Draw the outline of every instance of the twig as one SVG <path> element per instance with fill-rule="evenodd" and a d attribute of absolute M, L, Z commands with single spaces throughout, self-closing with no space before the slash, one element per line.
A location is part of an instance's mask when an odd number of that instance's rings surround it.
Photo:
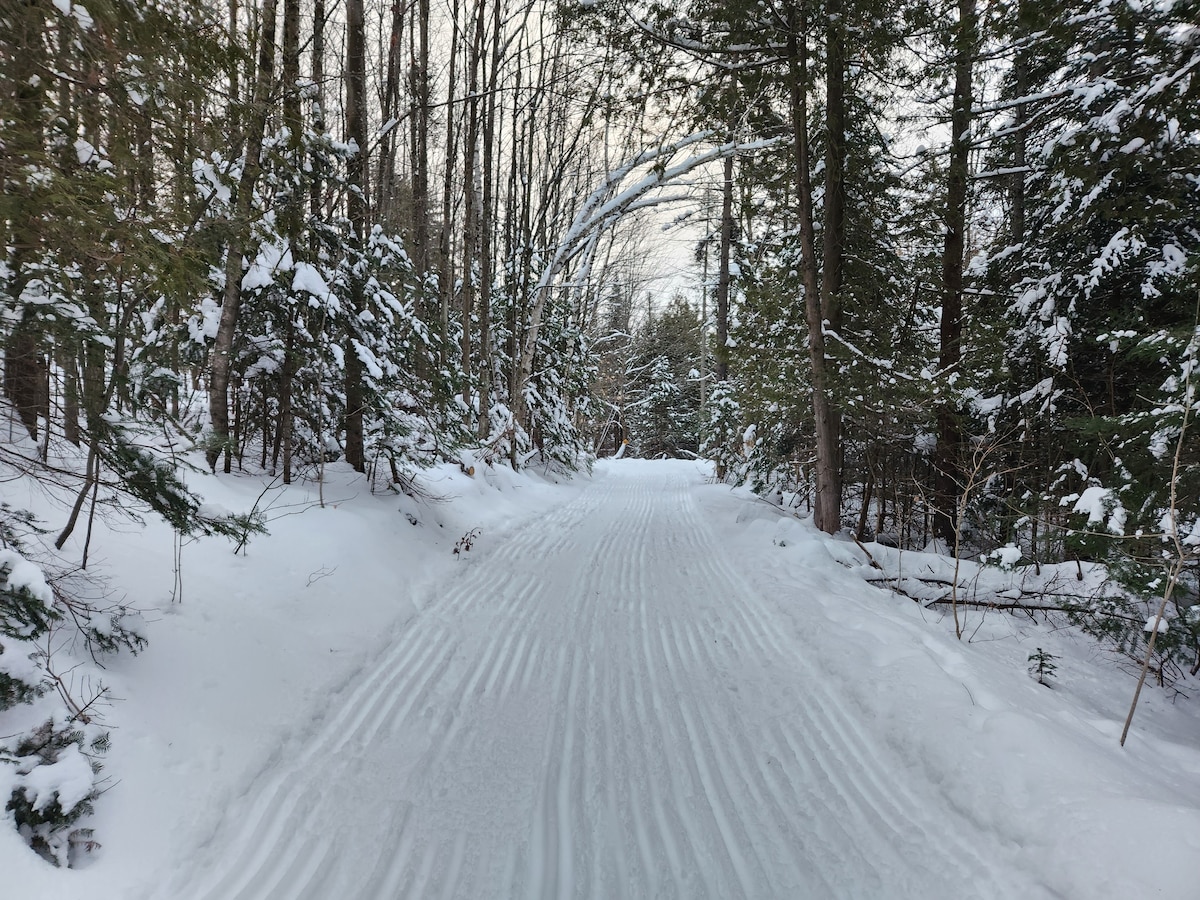
<path fill-rule="evenodd" d="M 883 571 L 883 567 L 879 564 L 858 538 L 854 537 L 854 541 L 866 556 L 871 566 L 876 569 Z"/>
<path fill-rule="evenodd" d="M 336 566 L 331 569 L 327 569 L 324 566 L 309 575 L 306 584 L 306 588 L 321 580 L 334 574 L 337 570 Z"/>
<path fill-rule="evenodd" d="M 61 550 L 77 524 L 78 518 L 93 482 L 97 480 L 96 468 L 98 459 L 98 453 L 95 439 L 89 447 L 89 453 L 86 465 L 84 482 L 76 498 L 67 522 L 55 542 L 55 548 Z"/>

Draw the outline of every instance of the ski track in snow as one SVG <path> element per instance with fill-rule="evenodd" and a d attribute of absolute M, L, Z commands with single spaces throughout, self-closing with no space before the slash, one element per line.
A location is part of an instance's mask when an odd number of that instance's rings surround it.
<path fill-rule="evenodd" d="M 928 781 L 900 782 L 885 745 L 865 731 L 774 608 L 775 600 L 757 594 L 727 556 L 693 504 L 694 483 L 673 468 L 614 467 L 575 499 L 513 535 L 505 545 L 465 559 L 460 572 L 397 632 L 396 641 L 339 694 L 307 735 L 284 744 L 244 796 L 229 799 L 223 823 L 189 868 L 158 897 L 212 900 L 498 898 L 919 898 L 1045 896 L 1037 884 L 1021 883 L 992 837 L 963 820 Z"/>

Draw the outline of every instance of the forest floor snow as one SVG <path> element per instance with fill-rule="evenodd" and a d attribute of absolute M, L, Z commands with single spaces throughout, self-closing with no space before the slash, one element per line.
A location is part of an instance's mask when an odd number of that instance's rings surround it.
<path fill-rule="evenodd" d="M 173 541 L 165 527 L 103 529 L 94 547 L 110 578 L 151 621 L 146 652 L 108 662 L 114 746 L 105 766 L 114 783 L 89 822 L 102 846 L 89 866 L 53 871 L 0 828 L 0 891 L 5 897 L 200 900 L 459 898 L 1009 898 L 1200 898 L 1200 702 L 1148 689 L 1126 749 L 1116 739 L 1135 681 L 1085 637 L 999 612 L 969 612 L 969 641 L 957 641 L 943 614 L 865 583 L 829 539 L 770 505 L 706 480 L 701 463 L 620 460 L 564 483 L 482 467 L 472 479 L 446 466 L 425 482 L 445 503 L 373 494 L 350 473 L 331 466 L 322 509 L 312 483 L 263 494 L 271 536 L 254 539 L 243 557 L 215 539 L 182 548 L 183 601 L 172 600 Z M 240 512 L 263 490 L 255 479 L 204 476 L 192 485 L 211 501 Z M 1038 646 L 1060 657 L 1052 690 L 1027 675 L 1026 658 Z"/>

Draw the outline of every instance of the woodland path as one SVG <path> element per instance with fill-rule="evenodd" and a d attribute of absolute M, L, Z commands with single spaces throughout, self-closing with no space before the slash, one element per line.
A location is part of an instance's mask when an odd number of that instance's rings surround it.
<path fill-rule="evenodd" d="M 587 489 L 501 544 L 473 552 L 400 631 L 398 640 L 338 697 L 304 741 L 293 741 L 227 811 L 225 824 L 163 896 L 216 900 L 507 898 L 896 898 L 1030 897 L 994 857 L 988 839 L 951 809 L 934 783 L 897 778 L 884 741 L 847 713 L 836 689 L 807 659 L 803 636 L 790 632 L 777 604 L 804 601 L 758 594 L 697 511 L 694 495 L 701 478 L 683 469 L 632 462 L 608 467 Z"/>

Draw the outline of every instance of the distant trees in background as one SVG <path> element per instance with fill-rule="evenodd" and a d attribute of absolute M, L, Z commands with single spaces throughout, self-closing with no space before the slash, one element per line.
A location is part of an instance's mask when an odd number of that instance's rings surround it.
<path fill-rule="evenodd" d="M 699 314 L 682 295 L 675 295 L 667 305 L 649 315 L 635 333 L 631 346 L 626 390 L 629 401 L 625 414 L 630 426 L 636 454 L 651 458 L 661 456 L 677 457 L 698 456 L 701 438 L 701 374 L 699 369 L 703 336 Z"/>

